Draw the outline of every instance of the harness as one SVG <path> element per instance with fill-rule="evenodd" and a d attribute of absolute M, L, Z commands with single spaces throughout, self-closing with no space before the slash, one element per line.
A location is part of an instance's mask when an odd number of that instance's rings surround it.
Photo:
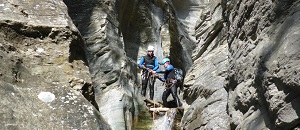
<path fill-rule="evenodd" d="M 173 87 L 177 82 L 177 80 L 173 78 L 169 79 L 170 80 L 167 79 L 164 83 L 164 85 L 166 89 L 169 89 Z M 168 81 L 170 82 L 167 82 Z"/>
<path fill-rule="evenodd" d="M 145 68 L 147 69 L 143 69 L 143 71 L 141 75 L 142 77 L 142 79 L 151 78 L 152 78 L 152 81 L 155 81 L 156 75 L 151 73 L 149 70 L 149 68 Z"/>

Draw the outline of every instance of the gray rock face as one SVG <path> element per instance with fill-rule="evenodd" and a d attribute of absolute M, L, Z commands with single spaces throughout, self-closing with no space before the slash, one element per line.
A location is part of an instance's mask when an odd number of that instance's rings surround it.
<path fill-rule="evenodd" d="M 194 63 L 189 70 L 186 76 L 185 81 L 186 90 L 183 96 L 187 104 L 191 104 L 182 121 L 182 129 L 194 129 L 198 128 L 203 129 L 291 129 L 299 127 L 299 106 L 298 102 L 299 70 L 299 54 L 298 31 L 298 23 L 294 22 L 299 19 L 298 10 L 299 1 L 289 2 L 284 1 L 266 2 L 248 1 L 235 2 L 231 1 L 209 2 L 210 6 L 206 6 L 207 14 L 203 11 L 197 25 L 195 30 L 197 39 L 200 44 L 194 51 L 193 55 Z M 222 95 L 223 107 L 210 107 L 217 105 L 222 106 L 221 103 L 215 102 Z M 224 62 L 211 62 L 222 57 Z M 216 52 L 225 47 L 221 54 Z M 221 44 L 229 44 L 228 48 Z M 219 116 L 214 116 L 217 110 Z M 220 10 L 220 3 L 223 8 Z M 219 90 L 224 90 L 221 94 Z M 218 92 L 218 96 L 213 96 Z M 209 62 L 217 64 L 208 64 Z M 223 69 L 215 69 L 216 67 Z M 222 24 L 223 20 L 226 23 Z"/>
<path fill-rule="evenodd" d="M 67 14 L 67 8 L 62 1 L 18 1 L 10 0 L 10 1 L 0 1 L 0 60 L 1 58 L 0 67 L 0 87 L 1 98 L 0 105 L 0 121 L 1 129 L 110 129 L 109 125 L 104 121 L 97 110 L 84 97 L 80 92 L 91 87 L 91 80 L 84 53 L 83 52 L 83 42 L 76 28 Z"/>
<path fill-rule="evenodd" d="M 92 81 L 95 88 L 95 99 L 99 107 L 100 112 L 106 121 L 110 124 L 112 129 L 130 129 L 134 116 L 138 109 L 136 108 L 137 104 L 137 85 L 134 80 L 136 77 L 131 71 L 136 72 L 136 64 L 128 59 L 125 51 L 122 34 L 119 29 L 119 23 L 117 20 L 115 6 L 116 5 L 115 1 L 97 1 L 89 0 L 72 2 L 74 1 L 65 0 L 69 10 L 70 15 L 85 41 L 86 47 L 86 53 L 89 65 L 89 69 L 91 73 Z"/>
<path fill-rule="evenodd" d="M 231 63 L 230 80 L 229 90 L 232 96 L 230 100 L 229 107 L 232 113 L 241 113 L 233 116 L 237 118 L 247 119 L 247 123 L 243 122 L 235 125 L 240 128 L 253 128 L 253 125 L 260 122 L 265 126 L 257 126 L 258 129 L 266 128 L 273 129 L 291 129 L 297 127 L 299 123 L 299 104 L 295 103 L 298 99 L 299 89 L 296 87 L 299 86 L 299 43 L 295 41 L 300 40 L 296 33 L 299 25 L 296 21 L 299 17 L 298 6 L 299 2 L 294 2 L 276 1 L 272 3 L 267 2 L 243 1 L 240 3 L 235 3 L 243 6 L 234 6 L 229 19 L 229 39 L 230 50 L 232 58 Z"/>
<path fill-rule="evenodd" d="M 226 76 L 229 64 L 227 54 L 228 56 L 228 48 L 226 44 L 216 49 L 211 51 L 211 54 L 207 55 L 200 59 L 196 60 L 190 70 L 187 74 L 185 78 L 185 87 L 187 87 L 184 92 L 183 97 L 185 99 L 186 103 L 190 105 L 185 113 L 181 123 L 182 123 L 182 128 L 187 129 L 196 129 L 201 126 L 203 126 L 203 129 L 212 129 L 210 128 L 219 129 L 230 129 L 229 124 L 229 116 L 227 113 L 227 106 L 228 94 L 224 87 L 226 82 Z"/>
<path fill-rule="evenodd" d="M 198 6 L 202 7 L 201 8 L 201 13 L 194 30 L 196 34 L 197 46 L 193 51 L 192 57 L 194 61 L 192 66 L 190 68 L 185 77 L 184 84 L 185 88 L 183 98 L 186 102 L 188 104 L 188 108 L 185 113 L 182 119 L 181 124 L 182 124 L 181 129 L 231 129 L 230 124 L 230 117 L 227 110 L 228 98 L 228 93 L 225 87 L 227 83 L 226 79 L 228 74 L 229 64 L 229 55 L 228 46 L 223 35 L 226 34 L 223 30 L 222 32 L 223 26 L 222 9 L 220 5 L 220 1 L 215 1 L 213 2 L 204 2 Z"/>
<path fill-rule="evenodd" d="M 245 0 L 238 1 L 220 0 L 215 1 L 199 0 L 170 0 L 166 1 L 156 0 L 79 0 L 49 1 L 19 1 L 12 0 L 0 2 L 0 74 L 0 92 L 1 96 L 0 107 L 0 124 L 3 129 L 79 129 L 132 129 L 135 122 L 139 120 L 137 116 L 141 109 L 145 109 L 140 94 L 140 72 L 136 64 L 141 56 L 145 55 L 147 45 L 155 45 L 155 54 L 160 61 L 163 57 L 169 57 L 173 65 L 183 69 L 185 74 L 184 85 L 184 92 L 179 94 L 185 110 L 181 123 L 181 129 L 297 129 L 300 123 L 299 116 L 300 107 L 299 100 L 300 73 L 299 40 L 299 0 L 289 1 L 267 1 Z M 163 88 L 156 84 L 160 88 L 156 91 L 155 100 L 159 101 Z"/>

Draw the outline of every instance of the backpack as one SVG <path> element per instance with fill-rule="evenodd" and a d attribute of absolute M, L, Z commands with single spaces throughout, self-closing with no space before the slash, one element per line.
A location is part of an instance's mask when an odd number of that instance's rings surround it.
<path fill-rule="evenodd" d="M 175 75 L 175 79 L 178 79 L 176 80 L 182 82 L 183 80 L 183 71 L 179 68 L 174 68 Z"/>

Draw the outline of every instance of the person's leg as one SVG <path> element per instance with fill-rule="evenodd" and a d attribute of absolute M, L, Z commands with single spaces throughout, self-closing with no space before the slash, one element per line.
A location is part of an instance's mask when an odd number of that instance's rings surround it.
<path fill-rule="evenodd" d="M 144 71 L 142 75 L 142 88 L 141 92 L 142 96 L 146 96 L 146 91 L 148 80 L 148 72 L 146 71 Z"/>
<path fill-rule="evenodd" d="M 180 107 L 181 105 L 181 103 L 177 94 L 177 88 L 176 84 L 171 87 L 171 92 L 172 96 L 176 103 L 177 107 Z"/>
<path fill-rule="evenodd" d="M 163 91 L 162 99 L 164 107 L 168 107 L 168 104 L 167 99 L 170 94 L 170 89 L 165 88 L 164 93 Z"/>
<path fill-rule="evenodd" d="M 155 79 L 150 75 L 148 79 L 149 81 L 149 90 L 150 88 L 149 96 L 150 94 L 150 99 L 153 100 L 154 94 L 154 85 Z"/>

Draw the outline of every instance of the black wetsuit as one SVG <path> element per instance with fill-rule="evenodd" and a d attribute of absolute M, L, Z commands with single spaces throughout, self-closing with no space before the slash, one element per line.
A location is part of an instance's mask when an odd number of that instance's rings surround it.
<path fill-rule="evenodd" d="M 179 83 L 175 78 L 175 71 L 173 66 L 171 65 L 170 65 L 165 69 L 167 70 L 163 71 L 158 70 L 157 73 L 164 73 L 164 77 L 162 78 L 158 78 L 162 80 L 162 81 L 166 81 L 166 87 L 164 91 L 162 96 L 163 104 L 165 107 L 169 107 L 167 100 L 167 99 L 170 94 L 172 94 L 172 96 L 176 103 L 177 107 L 180 107 L 181 105 L 181 103 L 177 94 L 177 89 L 179 85 Z"/>

